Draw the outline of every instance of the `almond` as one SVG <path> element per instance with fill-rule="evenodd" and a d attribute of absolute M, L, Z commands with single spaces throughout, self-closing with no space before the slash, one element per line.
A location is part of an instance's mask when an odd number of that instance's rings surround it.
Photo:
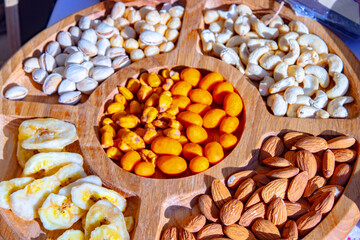
<path fill-rule="evenodd" d="M 197 234 L 197 239 L 200 240 L 208 240 L 219 237 L 223 237 L 224 233 L 223 235 L 222 225 L 221 224 L 213 223 L 211 224 L 205 225 Z"/>
<path fill-rule="evenodd" d="M 332 139 L 327 142 L 328 144 L 328 148 L 331 149 L 343 149 L 348 148 L 354 145 L 356 141 L 355 138 L 346 136 L 340 136 Z"/>
<path fill-rule="evenodd" d="M 282 168 L 273 170 L 268 172 L 266 175 L 267 177 L 274 178 L 279 178 L 286 179 L 291 178 L 295 176 L 299 173 L 299 168 L 293 167 L 285 167 L 287 168 Z"/>
<path fill-rule="evenodd" d="M 309 134 L 298 132 L 289 132 L 285 134 L 283 138 L 284 144 L 288 149 L 292 149 L 293 145 L 299 140 L 305 137 L 310 136 Z"/>
<path fill-rule="evenodd" d="M 222 206 L 220 213 L 220 218 L 223 224 L 225 225 L 229 225 L 233 224 L 239 220 L 242 212 L 243 210 L 243 203 L 240 201 L 236 199 L 232 199 L 234 200 L 231 200 Z"/>
<path fill-rule="evenodd" d="M 334 149 L 336 150 L 332 150 L 335 156 L 335 161 L 338 163 L 350 163 L 354 161 L 356 159 L 357 153 L 355 150 L 349 149 Z"/>
<path fill-rule="evenodd" d="M 295 219 L 303 215 L 308 212 L 309 212 L 309 207 L 306 205 L 302 203 L 296 202 L 298 203 L 294 203 L 287 201 L 285 201 L 286 208 L 287 210 L 287 214 L 289 218 L 295 218 Z"/>
<path fill-rule="evenodd" d="M 205 194 L 200 196 L 198 201 L 199 205 L 200 212 L 210 221 L 213 222 L 218 222 L 219 220 L 219 214 L 220 216 L 219 210 L 216 205 L 212 199 L 209 195 L 208 195 Z"/>
<path fill-rule="evenodd" d="M 253 179 L 255 182 L 257 187 L 261 187 L 266 185 L 267 184 L 271 181 L 269 178 L 267 178 L 265 174 L 258 174 L 254 176 Z"/>
<path fill-rule="evenodd" d="M 163 232 L 161 240 L 178 240 L 178 229 L 174 226 L 168 228 Z"/>
<path fill-rule="evenodd" d="M 329 149 L 327 150 L 326 150 L 323 156 L 322 167 L 322 172 L 324 176 L 326 179 L 330 178 L 333 174 L 335 167 L 335 156 L 333 152 Z"/>
<path fill-rule="evenodd" d="M 296 151 L 288 151 L 284 154 L 284 158 L 289 161 L 292 165 L 292 166 L 296 166 L 296 158 L 295 160 Z"/>
<path fill-rule="evenodd" d="M 261 187 L 255 190 L 255 191 L 250 197 L 246 203 L 245 208 L 246 209 L 262 201 L 261 196 L 261 192 L 263 188 L 264 187 Z"/>
<path fill-rule="evenodd" d="M 192 233 L 197 232 L 205 226 L 206 220 L 205 216 L 201 214 L 196 214 L 198 215 L 194 215 L 190 216 L 184 220 L 182 224 L 182 228 Z"/>
<path fill-rule="evenodd" d="M 269 203 L 273 198 L 278 197 L 282 198 L 282 200 L 285 196 L 286 191 L 288 186 L 288 179 L 276 179 L 278 180 L 274 180 L 267 184 L 263 189 L 261 193 L 261 196 L 263 200 L 265 203 Z"/>
<path fill-rule="evenodd" d="M 225 235 L 234 240 L 256 240 L 256 239 L 252 232 L 246 228 L 237 224 L 231 224 L 233 225 L 226 226 L 224 227 L 224 231 Z"/>
<path fill-rule="evenodd" d="M 239 223 L 241 225 L 245 227 L 249 227 L 255 220 L 261 218 L 265 218 L 266 206 L 263 202 L 261 202 L 252 206 L 244 212 L 243 213 L 240 218 Z"/>
<path fill-rule="evenodd" d="M 271 221 L 263 219 L 257 219 L 252 226 L 252 231 L 258 239 L 263 240 L 275 240 L 281 237 L 280 233 L 278 229 Z"/>
<path fill-rule="evenodd" d="M 282 141 L 279 137 L 273 136 L 269 138 L 263 143 L 263 144 L 260 150 L 260 160 L 262 160 L 269 157 L 274 157 L 279 156 L 283 153 L 284 149 L 284 146 Z"/>
<path fill-rule="evenodd" d="M 332 177 L 329 182 L 330 185 L 338 185 L 345 186 L 349 179 L 352 173 L 352 167 L 348 164 L 345 163 L 338 165 L 335 169 Z"/>
<path fill-rule="evenodd" d="M 299 200 L 302 196 L 306 187 L 308 180 L 308 174 L 305 170 L 294 177 L 294 179 L 290 182 L 287 193 L 287 197 L 291 202 L 295 202 Z"/>
<path fill-rule="evenodd" d="M 257 174 L 258 173 L 254 170 L 248 170 L 246 171 L 241 171 L 231 175 L 228 179 L 227 182 L 227 186 L 231 188 L 235 188 L 239 186 L 243 181 L 249 178 L 251 178 Z"/>
<path fill-rule="evenodd" d="M 188 231 L 184 229 L 180 229 L 179 232 L 179 240 L 196 240 L 195 235 L 194 237 L 193 233 L 191 233 Z"/>
<path fill-rule="evenodd" d="M 322 156 L 318 156 L 320 155 L 319 153 L 321 152 L 313 154 L 315 158 L 316 162 L 316 168 L 317 170 L 315 171 L 319 172 L 320 171 L 321 173 L 322 169 L 322 165 L 323 159 L 322 161 Z"/>
<path fill-rule="evenodd" d="M 333 192 L 334 195 L 336 199 L 340 196 L 344 189 L 342 186 L 338 185 L 327 185 L 320 188 L 312 195 L 308 198 L 308 200 L 310 203 L 314 203 L 318 198 L 322 196 L 323 193 L 328 192 Z"/>
<path fill-rule="evenodd" d="M 325 150 L 328 148 L 327 145 L 327 141 L 324 139 L 320 137 L 308 136 L 309 137 L 304 137 L 297 141 L 294 145 L 296 149 L 300 149 L 310 151 L 311 153 L 315 153 L 320 151 Z"/>
<path fill-rule="evenodd" d="M 217 179 L 212 182 L 211 190 L 212 198 L 219 209 L 221 209 L 222 205 L 232 199 L 231 195 L 229 191 L 225 185 L 219 180 L 218 181 Z"/>
<path fill-rule="evenodd" d="M 308 197 L 312 194 L 318 189 L 322 187 L 326 184 L 326 179 L 320 176 L 316 175 L 315 177 L 309 180 L 306 187 L 303 195 L 304 197 Z"/>
<path fill-rule="evenodd" d="M 282 237 L 287 239 L 290 240 L 297 240 L 298 238 L 298 231 L 296 223 L 292 220 L 288 220 L 284 226 L 282 233 Z"/>
<path fill-rule="evenodd" d="M 291 166 L 291 163 L 287 160 L 285 158 L 279 157 L 271 157 L 264 159 L 262 163 L 267 166 L 274 168 L 278 168 L 289 167 Z"/>
<path fill-rule="evenodd" d="M 297 152 L 295 156 L 296 160 L 296 164 L 299 169 L 303 171 L 307 171 L 310 179 L 314 177 L 316 175 L 317 169 L 317 165 L 316 160 L 313 154 L 310 152 L 306 150 L 299 150 L 301 151 Z"/>
<path fill-rule="evenodd" d="M 287 219 L 287 215 L 286 206 L 282 198 L 276 198 L 275 199 L 271 201 L 267 209 L 266 214 L 266 219 L 270 220 L 272 223 L 279 227 L 283 225 L 286 221 Z"/>
<path fill-rule="evenodd" d="M 251 195 L 255 190 L 256 189 L 256 185 L 253 179 L 249 178 L 242 183 L 240 185 L 236 191 L 234 197 L 235 198 L 241 201 L 243 201 L 245 202 Z"/>
<path fill-rule="evenodd" d="M 307 213 L 299 218 L 296 222 L 298 229 L 298 231 L 300 235 L 305 235 L 311 231 L 321 220 L 322 214 L 318 212 L 312 211 L 308 213 Z"/>
<path fill-rule="evenodd" d="M 312 205 L 310 210 L 322 213 L 323 214 L 325 214 L 329 212 L 333 207 L 335 199 L 333 192 L 325 192 L 327 193 L 323 193 Z"/>

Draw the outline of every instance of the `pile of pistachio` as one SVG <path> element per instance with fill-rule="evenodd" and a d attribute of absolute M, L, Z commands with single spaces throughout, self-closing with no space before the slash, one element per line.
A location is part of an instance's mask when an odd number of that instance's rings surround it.
<path fill-rule="evenodd" d="M 238 5 L 232 4 L 227 11 L 219 10 L 205 10 L 204 15 L 205 29 L 201 32 L 202 48 L 205 53 L 215 56 L 236 67 L 250 79 L 259 83 L 260 96 L 267 97 L 267 104 L 275 116 L 283 116 L 305 118 L 309 117 L 324 118 L 334 117 L 339 118 L 348 117 L 348 112 L 342 105 L 350 103 L 355 99 L 349 96 L 343 96 L 347 93 L 349 86 L 349 80 L 343 73 L 343 62 L 339 56 L 328 51 L 328 47 L 325 41 L 318 36 L 310 33 L 308 27 L 302 22 L 294 20 L 286 24 L 278 14 L 267 14 L 258 19 L 247 5 L 242 4 Z"/>
<path fill-rule="evenodd" d="M 43 92 L 48 95 L 59 93 L 59 103 L 66 104 L 75 104 L 79 102 L 82 94 L 88 95 L 97 88 L 99 84 L 106 79 L 116 71 L 128 65 L 133 61 L 137 61 L 141 59 L 170 51 L 174 49 L 182 23 L 180 22 L 184 12 L 183 6 L 173 6 L 166 2 L 159 11 L 150 6 L 145 6 L 137 10 L 133 7 L 127 7 L 121 2 L 117 2 L 112 9 L 111 14 L 102 20 L 96 19 L 94 20 L 87 16 L 83 16 L 79 21 L 77 26 L 72 26 L 66 31 L 59 32 L 55 40 L 48 43 L 43 54 L 38 58 L 33 57 L 25 61 L 23 68 L 26 73 L 31 73 L 34 81 L 42 85 Z M 26 97 L 28 91 L 25 87 L 17 86 L 5 92 L 5 97 L 12 100 L 17 100 Z"/>

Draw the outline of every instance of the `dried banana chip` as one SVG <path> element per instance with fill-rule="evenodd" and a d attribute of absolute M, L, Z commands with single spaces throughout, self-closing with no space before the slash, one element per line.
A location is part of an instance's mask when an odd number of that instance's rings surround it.
<path fill-rule="evenodd" d="M 0 206 L 1 208 L 10 209 L 9 198 L 10 194 L 12 194 L 14 192 L 24 188 L 27 184 L 31 183 L 34 179 L 30 177 L 24 177 L 22 178 L 16 178 L 6 181 L 4 181 L 0 182 Z"/>
<path fill-rule="evenodd" d="M 101 240 L 106 239 L 117 240 L 121 240 L 125 239 L 118 232 L 115 226 L 111 225 L 103 225 L 98 227 L 93 231 L 91 233 L 89 240 Z"/>
<path fill-rule="evenodd" d="M 102 184 L 102 182 L 100 178 L 94 175 L 90 175 L 83 178 L 79 179 L 76 181 L 60 189 L 58 193 L 60 195 L 66 196 L 70 196 L 71 194 L 71 189 L 76 186 L 78 186 L 84 183 L 90 183 L 99 186 L 103 185 Z"/>
<path fill-rule="evenodd" d="M 57 240 L 85 240 L 85 238 L 84 233 L 80 230 L 74 230 L 73 229 L 65 231 L 62 235 L 57 238 Z"/>
<path fill-rule="evenodd" d="M 125 217 L 126 228 L 129 233 L 133 230 L 134 226 L 134 220 L 133 216 L 127 216 L 129 217 Z"/>
<path fill-rule="evenodd" d="M 24 149 L 21 145 L 22 143 L 23 142 L 19 140 L 17 144 L 17 150 L 16 155 L 19 165 L 23 168 L 25 167 L 25 163 L 37 152 L 34 150 L 30 150 Z"/>
<path fill-rule="evenodd" d="M 25 149 L 61 149 L 70 144 L 74 142 L 78 139 L 75 126 L 73 124 L 62 121 L 57 119 L 49 118 L 39 118 L 22 122 L 19 128 L 18 140 L 22 142 L 21 146 Z"/>

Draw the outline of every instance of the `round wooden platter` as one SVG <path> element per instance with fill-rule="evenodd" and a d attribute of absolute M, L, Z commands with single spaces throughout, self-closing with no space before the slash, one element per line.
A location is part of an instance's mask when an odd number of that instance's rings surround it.
<path fill-rule="evenodd" d="M 211 0 L 191 1 L 177 2 L 186 7 L 179 39 L 174 51 L 136 62 L 112 75 L 86 99 L 76 106 L 70 106 L 57 104 L 57 96 L 47 96 L 42 93 L 40 87 L 31 81 L 29 75 L 25 75 L 22 69 L 23 60 L 34 55 L 38 56 L 48 41 L 55 39 L 57 32 L 68 29 L 82 16 L 87 15 L 93 18 L 101 17 L 114 3 L 101 3 L 72 15 L 43 31 L 21 48 L 2 68 L 0 74 L 0 83 L 2 87 L 0 100 L 1 106 L 1 121 L 2 129 L 0 137 L 0 180 L 6 180 L 19 176 L 22 172 L 16 161 L 17 128 L 24 119 L 40 117 L 53 117 L 74 123 L 78 129 L 79 141 L 74 144 L 69 151 L 79 152 L 84 156 L 86 170 L 101 177 L 105 185 L 126 195 L 129 205 L 125 214 L 135 216 L 135 227 L 132 233 L 132 239 L 159 239 L 164 228 L 173 225 L 178 225 L 185 218 L 196 211 L 196 196 L 206 192 L 214 179 L 225 179 L 234 172 L 244 169 L 255 169 L 259 167 L 258 161 L 259 147 L 268 136 L 282 134 L 288 131 L 297 131 L 326 136 L 348 135 L 360 140 L 359 97 L 359 87 L 360 66 L 359 62 L 349 49 L 330 31 L 315 21 L 308 18 L 295 16 L 291 9 L 284 7 L 280 14 L 285 20 L 297 19 L 303 21 L 309 28 L 311 33 L 315 33 L 325 40 L 331 52 L 338 54 L 344 62 L 344 72 L 350 79 L 349 95 L 353 96 L 356 100 L 348 107 L 349 119 L 302 119 L 274 116 L 268 110 L 255 85 L 235 68 L 213 57 L 203 55 L 200 49 L 199 30 L 204 28 L 202 15 L 204 9 L 221 8 L 233 3 L 246 3 L 258 14 L 275 12 L 280 4 L 274 1 L 251 0 L 241 1 Z M 144 178 L 125 171 L 106 156 L 99 142 L 98 124 L 106 104 L 116 91 L 116 87 L 124 84 L 128 78 L 136 76 L 143 71 L 156 72 L 164 68 L 180 68 L 186 66 L 199 68 L 205 71 L 218 71 L 230 82 L 234 85 L 244 101 L 245 111 L 242 115 L 243 133 L 236 147 L 223 161 L 200 174 L 171 179 Z M 352 176 L 344 192 L 330 213 L 303 239 L 344 239 L 359 219 L 360 190 L 359 161 L 357 157 Z M 0 235 L 5 239 L 37 239 L 56 238 L 64 231 L 45 231 L 37 221 L 23 221 L 7 210 L 0 209 Z M 29 90 L 29 96 L 21 101 L 8 101 L 3 96 L 5 89 L 15 84 L 26 86 Z M 157 5 L 162 1 L 138 1 L 125 3 L 132 6 Z M 80 227 L 79 221 L 74 227 Z M 360 150 L 357 142 L 356 151 Z"/>

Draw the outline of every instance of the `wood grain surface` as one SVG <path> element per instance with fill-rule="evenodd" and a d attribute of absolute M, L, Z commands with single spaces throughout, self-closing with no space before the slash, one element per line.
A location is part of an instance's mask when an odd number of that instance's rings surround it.
<path fill-rule="evenodd" d="M 57 96 L 46 96 L 22 69 L 23 60 L 34 55 L 38 56 L 48 41 L 55 39 L 56 33 L 73 25 L 82 16 L 87 15 L 96 18 L 100 17 L 111 8 L 112 4 L 107 2 L 96 5 L 68 17 L 40 33 L 20 49 L 2 68 L 0 74 L 1 95 L 0 99 L 1 107 L 0 157 L 0 181 L 19 176 L 21 172 L 15 157 L 17 136 L 17 129 L 22 120 L 37 117 L 53 117 L 74 123 L 77 127 L 80 140 L 72 146 L 73 151 L 83 153 L 87 172 L 100 176 L 106 186 L 123 193 L 129 197 L 129 206 L 126 214 L 134 215 L 136 220 L 131 239 L 159 239 L 164 227 L 178 224 L 189 215 L 196 212 L 196 197 L 206 191 L 214 178 L 224 180 L 231 174 L 242 169 L 258 168 L 258 155 L 260 146 L 268 136 L 280 134 L 293 130 L 318 135 L 348 135 L 360 140 L 359 97 L 360 63 L 349 49 L 329 30 L 314 20 L 297 16 L 287 7 L 283 8 L 280 14 L 286 20 L 299 19 L 309 27 L 311 33 L 315 33 L 324 39 L 329 47 L 329 51 L 338 54 L 344 62 L 344 73 L 350 78 L 350 94 L 356 100 L 348 106 L 349 119 L 302 119 L 274 116 L 269 112 L 254 83 L 236 69 L 213 57 L 202 54 L 200 49 L 199 32 L 204 26 L 202 15 L 203 10 L 227 6 L 233 3 L 246 3 L 258 14 L 275 12 L 280 4 L 274 1 L 251 0 L 241 1 L 213 0 L 187 1 L 179 1 L 185 8 L 179 40 L 174 51 L 136 62 L 112 75 L 93 92 L 88 99 L 84 98 L 76 107 L 57 104 Z M 107 158 L 99 142 L 98 123 L 107 100 L 114 94 L 117 86 L 125 84 L 126 80 L 144 71 L 155 72 L 164 68 L 176 68 L 180 66 L 200 68 L 204 71 L 218 71 L 230 82 L 234 85 L 244 101 L 245 114 L 243 114 L 244 131 L 236 147 L 223 161 L 200 174 L 173 179 L 147 179 L 125 171 Z M 352 177 L 343 194 L 333 209 L 314 230 L 303 239 L 344 239 L 360 218 L 359 204 L 360 189 L 359 162 L 357 157 Z M 62 231 L 45 231 L 37 221 L 23 221 L 9 211 L 0 209 L 0 236 L 7 240 L 20 239 L 37 239 L 56 238 Z M 29 96 L 22 101 L 8 101 L 3 97 L 4 91 L 14 84 L 26 86 L 29 90 Z M 144 0 L 126 3 L 127 5 L 140 6 L 147 4 L 158 4 L 162 1 L 151 2 Z"/>

